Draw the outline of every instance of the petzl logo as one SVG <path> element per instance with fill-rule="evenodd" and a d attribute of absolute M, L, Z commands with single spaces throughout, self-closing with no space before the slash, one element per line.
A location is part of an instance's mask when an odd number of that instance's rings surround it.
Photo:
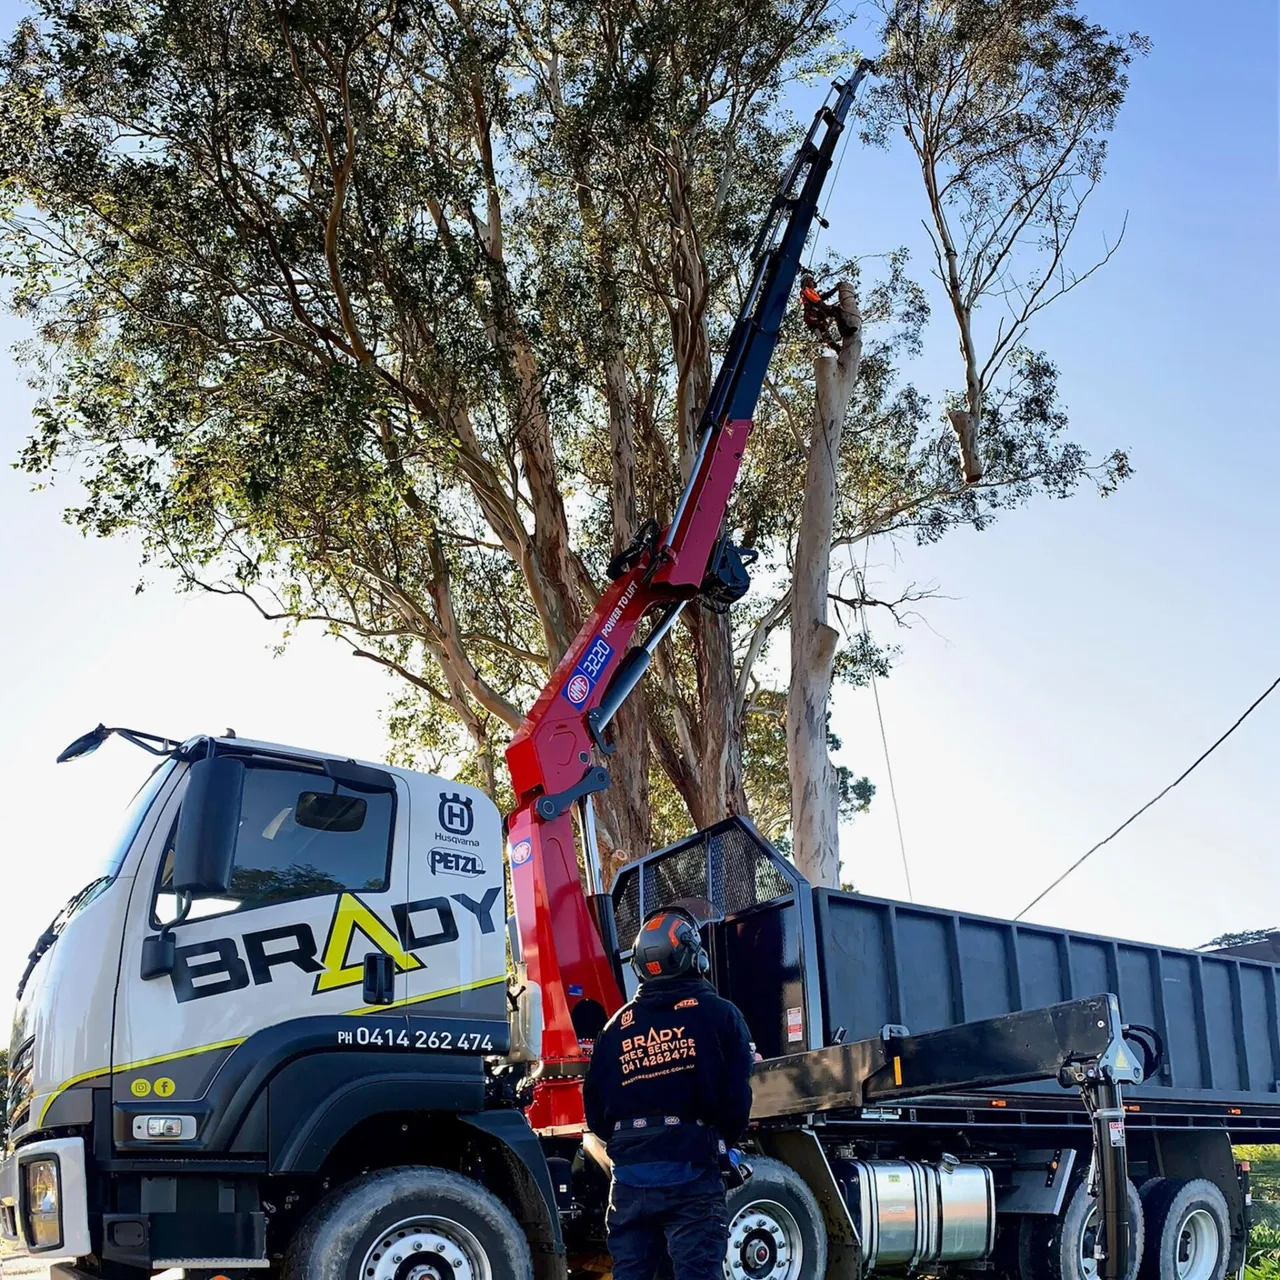
<path fill-rule="evenodd" d="M 523 840 L 511 847 L 510 856 L 511 862 L 515 865 L 520 865 L 528 861 L 532 854 L 532 845 L 530 841 Z"/>
<path fill-rule="evenodd" d="M 566 688 L 566 695 L 570 702 L 577 706 L 583 703 L 589 695 L 591 690 L 591 683 L 584 674 L 575 674 L 570 681 Z"/>
<path fill-rule="evenodd" d="M 471 797 L 464 797 L 460 794 L 441 793 L 438 812 L 439 825 L 442 829 L 455 835 L 467 835 L 472 831 L 474 823 L 473 802 Z"/>
<path fill-rule="evenodd" d="M 433 875 L 441 873 L 471 877 L 481 876 L 484 871 L 483 863 L 477 855 L 452 849 L 432 848 L 430 852 L 430 868 Z"/>

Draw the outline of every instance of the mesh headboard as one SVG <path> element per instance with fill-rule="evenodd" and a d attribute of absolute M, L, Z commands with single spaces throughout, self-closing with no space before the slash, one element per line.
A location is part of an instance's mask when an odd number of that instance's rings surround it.
<path fill-rule="evenodd" d="M 715 916 L 726 917 L 758 905 L 791 895 L 802 881 L 797 872 L 776 853 L 746 821 L 734 817 L 624 868 L 615 881 L 613 895 L 618 936 L 625 954 L 639 930 L 645 914 L 682 898 L 707 902 Z"/>

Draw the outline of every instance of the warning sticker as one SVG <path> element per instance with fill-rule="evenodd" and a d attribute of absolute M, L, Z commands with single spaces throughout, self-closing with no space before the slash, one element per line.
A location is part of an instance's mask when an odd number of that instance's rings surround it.
<path fill-rule="evenodd" d="M 1125 1139 L 1124 1124 L 1122 1120 L 1113 1120 L 1109 1122 L 1109 1132 L 1110 1144 L 1116 1147 L 1125 1145 Z"/>
<path fill-rule="evenodd" d="M 789 1007 L 787 1011 L 787 1039 L 789 1043 L 803 1041 L 803 1028 L 802 1011 L 800 1007 Z"/>

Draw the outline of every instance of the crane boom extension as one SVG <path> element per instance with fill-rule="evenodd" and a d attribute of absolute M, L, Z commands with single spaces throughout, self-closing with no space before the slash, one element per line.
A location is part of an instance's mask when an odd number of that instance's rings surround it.
<path fill-rule="evenodd" d="M 592 763 L 593 749 L 606 757 L 613 752 L 604 731 L 688 601 L 702 594 L 730 603 L 747 589 L 742 557 L 723 535 L 722 526 L 761 391 L 840 134 L 868 64 L 862 62 L 848 81 L 836 83 L 785 173 L 754 249 L 751 281 L 704 411 L 689 476 L 666 530 L 638 541 L 610 567 L 616 574 L 512 739 L 506 753 L 518 806 L 507 822 L 508 847 L 522 960 L 530 989 L 542 1000 L 542 1059 L 529 1121 L 542 1132 L 580 1130 L 583 1117 L 577 1077 L 587 1061 L 583 1045 L 621 1002 L 611 908 L 602 886 L 591 797 L 610 783 L 606 767 Z M 582 891 L 571 810 L 578 809 L 591 905 Z M 630 647 L 638 624 L 651 612 L 656 614 L 643 640 Z"/>

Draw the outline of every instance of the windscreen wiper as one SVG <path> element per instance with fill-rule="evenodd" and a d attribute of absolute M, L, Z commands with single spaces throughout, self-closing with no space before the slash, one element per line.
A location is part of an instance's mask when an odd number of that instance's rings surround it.
<path fill-rule="evenodd" d="M 40 935 L 28 957 L 28 962 L 20 979 L 15 995 L 15 999 L 20 999 L 32 972 L 40 960 L 58 938 L 66 922 L 78 907 L 97 889 L 111 880 L 112 876 L 99 876 L 92 880 L 73 895 L 71 899 L 60 909 L 44 932 Z"/>
<path fill-rule="evenodd" d="M 27 963 L 15 992 L 15 999 L 20 999 L 31 974 L 39 961 L 56 940 L 58 936 L 56 926 L 62 913 L 58 914 L 37 940 L 35 945 L 29 955 Z"/>

